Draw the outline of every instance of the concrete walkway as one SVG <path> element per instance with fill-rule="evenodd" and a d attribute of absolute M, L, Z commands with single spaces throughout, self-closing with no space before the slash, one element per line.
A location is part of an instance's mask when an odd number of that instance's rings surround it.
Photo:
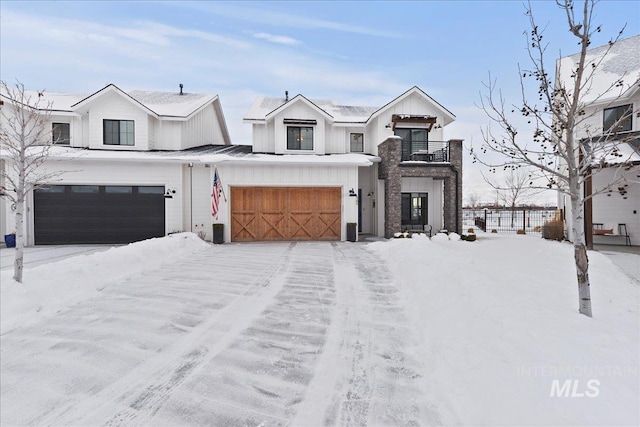
<path fill-rule="evenodd" d="M 594 250 L 602 253 L 611 259 L 614 264 L 624 271 L 627 275 L 635 280 L 640 284 L 640 246 L 605 245 L 594 245 Z"/>

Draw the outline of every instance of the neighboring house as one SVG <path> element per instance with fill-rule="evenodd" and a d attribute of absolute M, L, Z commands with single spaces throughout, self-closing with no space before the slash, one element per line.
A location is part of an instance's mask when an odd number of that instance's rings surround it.
<path fill-rule="evenodd" d="M 51 148 L 49 160 L 41 167 L 48 171 L 66 171 L 59 178 L 30 193 L 27 202 L 25 233 L 27 244 L 124 243 L 164 235 L 168 232 L 193 229 L 195 225 L 210 233 L 209 201 L 206 196 L 210 191 L 210 172 L 206 166 L 181 157 L 216 144 L 231 144 L 219 99 L 215 96 L 178 92 L 173 93 L 134 91 L 126 93 L 112 84 L 90 95 L 43 92 L 40 105 L 51 110 L 52 139 L 57 143 Z M 2 233 L 13 231 L 15 227 L 10 205 L 5 198 L 0 198 Z M 2 113 L 9 114 L 12 105 L 3 93 Z M 8 167 L 6 156 L 2 153 L 2 167 Z M 205 196 L 189 199 L 192 191 Z M 32 99 L 38 99 L 38 92 L 28 92 Z"/>
<path fill-rule="evenodd" d="M 598 66 L 592 82 L 586 90 L 582 101 L 585 105 L 584 116 L 589 118 L 579 130 L 576 136 L 584 143 L 605 139 L 610 143 L 618 144 L 618 156 L 607 156 L 605 166 L 593 175 L 591 185 L 593 191 L 605 187 L 622 174 L 626 174 L 626 179 L 612 188 L 610 192 L 594 196 L 591 202 L 585 203 L 585 230 L 587 243 L 590 247 L 591 243 L 640 245 L 640 141 L 640 54 L 640 35 L 617 41 L 612 47 L 602 64 Z M 565 224 L 568 240 L 573 240 L 569 197 L 559 192 L 558 206 L 565 211 Z M 559 76 L 570 82 L 570 71 L 578 59 L 578 54 L 558 59 Z M 608 46 L 602 46 L 588 51 L 587 61 L 600 59 Z M 611 230 L 614 236 L 594 234 L 593 229 Z M 630 239 L 615 236 L 626 229 Z M 614 84 L 622 78 L 622 85 Z"/>
<path fill-rule="evenodd" d="M 257 98 L 243 120 L 253 126 L 253 146 L 231 145 L 220 103 L 216 96 L 152 92 L 124 92 L 112 84 L 89 96 L 45 93 L 45 100 L 53 102 L 52 128 L 54 136 L 69 145 L 53 146 L 47 169 L 68 171 L 45 188 L 35 190 L 28 201 L 29 213 L 26 226 L 27 244 L 80 243 L 121 243 L 183 231 L 201 232 L 210 240 L 212 223 L 224 224 L 224 241 L 301 240 L 347 240 L 348 223 L 356 224 L 358 232 L 389 237 L 402 229 L 462 231 L 462 140 L 443 141 L 443 128 L 455 120 L 455 116 L 416 86 L 380 108 L 343 106 L 333 102 L 310 100 L 301 95 L 290 98 Z M 223 192 L 216 218 L 211 213 L 211 196 L 215 170 L 220 178 Z M 2 201 L 3 228 L 10 231 L 13 222 L 6 201 Z"/>

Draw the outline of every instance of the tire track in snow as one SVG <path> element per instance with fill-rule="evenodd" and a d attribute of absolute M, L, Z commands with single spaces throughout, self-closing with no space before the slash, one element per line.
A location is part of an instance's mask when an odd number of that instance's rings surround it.
<path fill-rule="evenodd" d="M 363 244 L 336 246 L 338 253 L 336 263 L 351 271 L 341 273 L 348 278 L 342 282 L 350 283 L 350 309 L 357 302 L 346 318 L 340 354 L 350 360 L 350 369 L 344 373 L 345 378 L 338 386 L 334 399 L 323 420 L 324 425 L 362 426 L 367 425 L 420 425 L 441 424 L 438 412 L 427 403 L 420 389 L 419 378 L 424 367 L 410 356 L 411 346 L 417 344 L 408 325 L 398 291 L 384 261 L 365 249 Z"/>
<path fill-rule="evenodd" d="M 43 419 L 37 420 L 37 424 L 96 425 L 138 425 L 143 423 L 155 414 L 163 403 L 169 398 L 176 388 L 196 372 L 199 366 L 208 362 L 233 341 L 269 303 L 284 284 L 280 276 L 288 267 L 289 255 L 295 244 L 291 244 L 284 253 L 271 254 L 271 265 L 259 274 L 242 293 L 238 293 L 233 300 L 190 331 L 186 336 L 164 349 L 157 355 L 98 393 L 83 400 L 73 402 L 60 408 Z M 220 253 L 213 250 L 200 254 L 204 258 L 199 262 L 210 262 Z M 155 284 L 158 280 L 157 274 L 152 273 L 140 280 L 148 280 Z M 123 408 L 113 415 L 113 408 Z"/>
<path fill-rule="evenodd" d="M 333 321 L 335 305 L 335 280 L 333 254 L 329 243 L 311 242 L 298 244 L 291 253 L 291 259 L 282 289 L 258 318 L 224 351 L 200 369 L 198 377 L 181 386 L 181 393 L 175 394 L 150 422 L 156 424 L 260 425 L 301 425 L 290 422 L 304 398 L 306 390 L 314 375 L 314 369 L 325 345 L 327 329 Z M 308 421 L 301 424 L 311 425 Z"/>

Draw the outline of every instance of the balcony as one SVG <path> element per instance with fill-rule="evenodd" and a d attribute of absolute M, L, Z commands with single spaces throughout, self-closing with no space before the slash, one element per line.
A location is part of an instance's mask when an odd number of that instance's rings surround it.
<path fill-rule="evenodd" d="M 433 163 L 438 162 L 449 162 L 449 145 L 448 141 L 418 141 L 408 142 L 402 141 L 402 161 L 414 161 L 429 162 Z"/>

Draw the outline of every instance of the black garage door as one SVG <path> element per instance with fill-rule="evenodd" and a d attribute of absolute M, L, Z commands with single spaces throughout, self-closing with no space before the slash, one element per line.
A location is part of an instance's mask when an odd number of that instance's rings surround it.
<path fill-rule="evenodd" d="M 114 186 L 80 185 L 63 186 L 59 185 L 34 190 L 34 224 L 35 244 L 127 243 L 165 235 L 165 209 L 164 186 Z"/>

